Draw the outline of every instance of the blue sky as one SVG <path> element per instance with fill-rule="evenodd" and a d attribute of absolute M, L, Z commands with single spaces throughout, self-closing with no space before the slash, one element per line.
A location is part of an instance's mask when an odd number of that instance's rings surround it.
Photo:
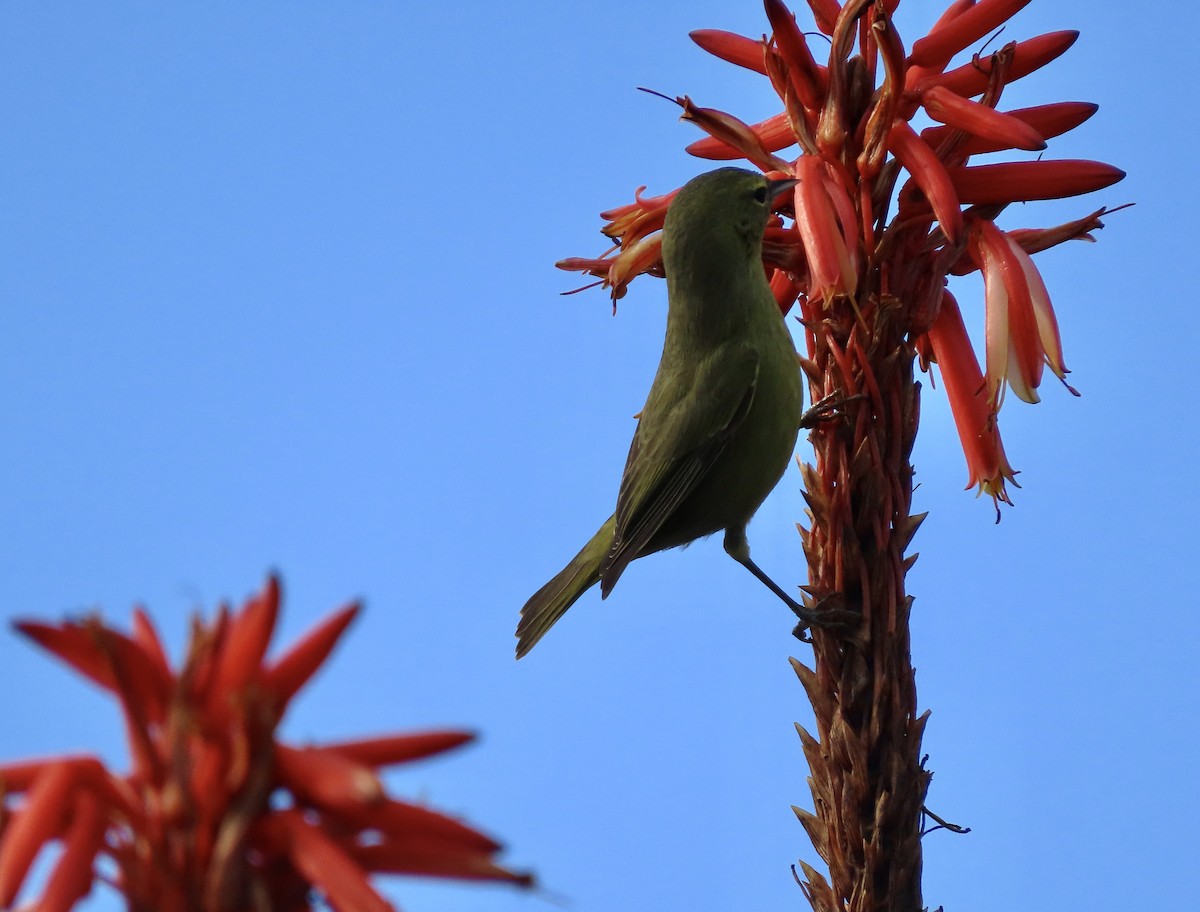
<path fill-rule="evenodd" d="M 699 26 L 759 34 L 768 27 L 757 3 L 556 5 L 545 4 L 112 3 L 9 3 L 0 18 L 0 611 L 49 619 L 97 607 L 125 625 L 134 602 L 147 604 L 177 654 L 190 612 L 249 595 L 273 567 L 286 581 L 281 643 L 354 596 L 368 609 L 283 725 L 296 742 L 433 726 L 478 728 L 480 745 L 391 776 L 395 791 L 459 813 L 508 842 L 507 862 L 532 869 L 572 910 L 804 908 L 787 866 L 816 857 L 788 805 L 808 803 L 805 763 L 791 723 L 811 716 L 786 657 L 806 657 L 779 605 L 712 540 L 633 565 L 610 600 L 587 595 L 526 661 L 511 660 L 518 608 L 610 514 L 633 423 L 657 363 L 666 306 L 661 282 L 638 280 L 614 320 L 602 291 L 560 297 L 579 282 L 552 267 L 558 257 L 600 253 L 599 210 L 628 201 L 638 184 L 663 193 L 708 167 L 681 151 L 698 133 L 640 84 L 757 120 L 778 110 L 766 81 L 704 55 L 685 36 Z M 1123 910 L 1135 894 L 1167 911 L 1195 904 L 1188 835 L 1200 810 L 1194 786 L 1199 625 L 1194 597 L 1197 413 L 1186 401 L 1199 325 L 1184 267 L 1194 257 L 1195 125 L 1177 107 L 1192 79 L 1172 7 L 1041 0 L 1017 16 L 1006 38 L 1077 27 L 1084 35 L 1064 59 L 1011 88 L 1009 107 L 1063 100 L 1098 101 L 1101 112 L 1047 154 L 1105 160 L 1130 172 L 1124 183 L 1085 200 L 1013 208 L 1002 227 L 1050 225 L 1103 205 L 1138 204 L 1108 219 L 1098 245 L 1071 244 L 1037 258 L 1058 311 L 1077 400 L 1051 384 L 1037 408 L 1011 400 L 1002 417 L 1006 444 L 1023 486 L 998 527 L 989 504 L 962 490 L 966 471 L 943 396 L 925 385 L 915 507 L 931 514 L 916 538 L 914 656 L 934 778 L 929 806 L 974 832 L 926 838 L 925 903 L 982 912 L 1028 906 Z M 0 634 L 0 706 L 6 759 L 86 748 L 122 766 L 119 716 L 108 700 L 4 629 Z M 801 582 L 799 473 L 791 470 L 750 528 L 756 559 L 778 579 Z M 543 896 L 394 880 L 383 887 L 405 910 L 550 909 Z M 896 24 L 909 45 L 943 5 L 904 0 Z M 977 282 L 954 285 L 970 326 L 981 325 Z M 98 892 L 87 908 L 114 909 L 113 894 Z"/>

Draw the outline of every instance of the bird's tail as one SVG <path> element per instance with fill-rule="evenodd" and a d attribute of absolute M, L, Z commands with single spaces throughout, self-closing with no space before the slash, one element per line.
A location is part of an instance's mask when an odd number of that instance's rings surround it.
<path fill-rule="evenodd" d="M 600 580 L 600 568 L 611 546 L 615 524 L 615 517 L 609 519 L 563 570 L 536 592 L 523 607 L 516 632 L 518 639 L 515 656 L 519 659 L 533 647 L 580 596 Z"/>

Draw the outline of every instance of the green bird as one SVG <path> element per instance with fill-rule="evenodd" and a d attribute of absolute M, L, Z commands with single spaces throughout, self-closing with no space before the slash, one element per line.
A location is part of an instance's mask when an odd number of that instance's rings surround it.
<path fill-rule="evenodd" d="M 739 168 L 722 168 L 696 177 L 680 189 L 668 208 L 661 240 L 669 303 L 665 340 L 660 363 L 632 440 L 617 499 L 616 510 L 568 565 L 530 598 L 523 608 L 517 630 L 517 659 L 526 654 L 581 595 L 597 583 L 606 598 L 632 560 L 724 530 L 724 549 L 786 602 L 807 626 L 813 615 L 788 596 L 752 562 L 746 535 L 747 523 L 782 476 L 792 456 L 798 436 L 803 402 L 801 377 L 794 343 L 766 280 L 761 257 L 763 232 L 776 196 L 795 185 L 795 180 L 772 180 Z"/>

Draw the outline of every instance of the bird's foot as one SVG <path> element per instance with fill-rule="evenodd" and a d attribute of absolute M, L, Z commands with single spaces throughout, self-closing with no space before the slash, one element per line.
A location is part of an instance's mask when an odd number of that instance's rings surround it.
<path fill-rule="evenodd" d="M 800 621 L 793 630 L 793 635 L 803 642 L 812 642 L 812 638 L 805 633 L 811 629 L 819 629 L 835 633 L 848 633 L 854 629 L 861 619 L 861 613 L 845 607 L 841 595 L 831 594 L 819 599 L 813 607 L 802 605 L 789 599 L 790 606 Z"/>
<path fill-rule="evenodd" d="M 802 414 L 800 421 L 800 427 L 810 430 L 816 427 L 818 423 L 836 418 L 839 409 L 849 403 L 866 398 L 865 394 L 860 393 L 845 397 L 839 389 L 825 396 L 816 402 Z"/>
<path fill-rule="evenodd" d="M 808 587 L 801 587 L 815 603 L 811 607 L 795 600 L 762 571 L 750 558 L 744 535 L 737 529 L 727 530 L 725 543 L 726 551 L 744 566 L 790 608 L 800 621 L 793 632 L 800 640 L 809 641 L 802 632 L 810 628 L 819 628 L 824 630 L 849 632 L 856 627 L 860 619 L 860 613 L 844 608 L 844 598 L 838 593 L 819 594 Z"/>

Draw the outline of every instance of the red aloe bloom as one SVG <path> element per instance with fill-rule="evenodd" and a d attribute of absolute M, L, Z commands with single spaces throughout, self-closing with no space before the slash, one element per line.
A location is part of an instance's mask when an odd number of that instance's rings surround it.
<path fill-rule="evenodd" d="M 679 97 L 684 116 L 710 135 L 687 147 L 697 157 L 721 161 L 744 158 L 768 173 L 799 177 L 793 202 L 780 201 L 780 212 L 795 219 L 795 228 L 769 226 L 763 257 L 784 313 L 798 300 L 804 314 L 826 312 L 840 299 L 852 298 L 859 315 L 885 303 L 905 308 L 908 340 L 940 365 L 975 485 L 997 500 L 1007 500 L 1004 481 L 1013 479 L 995 425 L 1006 386 L 1024 401 L 1035 402 L 1044 364 L 1061 379 L 1066 375 L 1056 316 L 1030 254 L 1070 239 L 1088 239 L 1108 209 L 1056 228 L 1003 231 L 994 222 L 1009 203 L 1078 195 L 1110 186 L 1125 175 L 1117 168 L 1095 161 L 1033 159 L 970 165 L 970 156 L 1004 151 L 1035 153 L 1091 116 L 1097 107 L 1084 102 L 1059 102 L 1003 112 L 999 102 L 1006 86 L 1054 60 L 1071 46 L 1078 33 L 1063 31 L 1014 42 L 948 70 L 950 60 L 1004 25 L 1028 0 L 954 0 L 929 33 L 915 42 L 908 53 L 892 19 L 899 0 L 809 0 L 816 25 L 828 38 L 809 42 L 782 0 L 764 0 L 773 36 L 759 40 L 716 30 L 693 31 L 692 38 L 708 53 L 766 76 L 782 102 L 783 111 L 754 125 Z M 558 266 L 599 276 L 617 300 L 638 273 L 662 274 L 656 238 L 670 194 L 647 199 L 638 193 L 635 203 L 604 213 L 606 234 L 618 245 L 598 258 L 562 260 Z M 944 326 L 937 344 L 924 337 L 940 321 L 946 275 L 976 270 L 984 271 L 987 373 L 984 381 L 964 334 Z M 937 124 L 917 133 L 909 123 L 921 112 Z M 799 156 L 783 153 L 798 145 Z"/>
<path fill-rule="evenodd" d="M 35 905 L 44 912 L 67 910 L 89 893 L 96 878 L 95 861 L 105 855 L 117 873 L 114 885 L 136 912 L 223 912 L 237 910 L 308 911 L 313 889 L 335 910 L 393 910 L 371 883 L 371 874 L 396 873 L 532 885 L 531 876 L 506 870 L 493 860 L 501 845 L 462 822 L 431 809 L 387 796 L 377 769 L 443 752 L 472 740 L 470 731 L 429 731 L 295 748 L 279 741 L 275 731 L 291 699 L 319 668 L 359 611 L 358 603 L 339 610 L 271 661 L 265 658 L 279 609 L 280 587 L 275 577 L 237 613 L 223 607 L 211 622 L 194 621 L 186 656 L 173 670 L 153 625 L 140 609 L 135 610 L 132 635 L 113 629 L 96 617 L 53 625 L 31 621 L 16 622 L 16 628 L 118 698 L 125 718 L 133 769 L 123 775 L 107 770 L 95 756 L 64 756 L 0 765 L 0 796 L 23 795 L 15 809 L 0 805 L 0 907 L 11 907 L 37 854 L 48 843 L 60 840 L 63 848 Z"/>
<path fill-rule="evenodd" d="M 1004 485 L 1005 480 L 1016 484 L 1014 471 L 1008 463 L 996 427 L 994 410 L 991 399 L 986 395 L 986 388 L 956 301 L 947 290 L 937 317 L 924 338 L 933 351 L 924 351 L 927 360 L 935 359 L 941 368 L 952 412 L 968 464 L 968 487 L 977 486 L 979 492 L 988 494 L 995 500 L 1009 501 Z"/>

